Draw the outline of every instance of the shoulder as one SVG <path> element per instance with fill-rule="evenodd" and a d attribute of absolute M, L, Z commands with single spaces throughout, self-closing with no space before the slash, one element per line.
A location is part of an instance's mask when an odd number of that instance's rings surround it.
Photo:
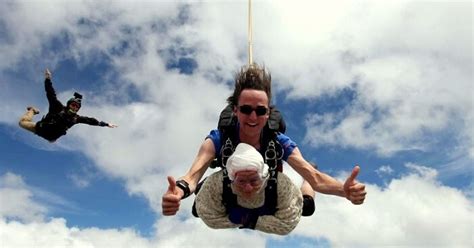
<path fill-rule="evenodd" d="M 214 139 L 212 140 L 216 139 L 220 139 L 221 133 L 219 129 L 213 129 L 215 130 L 211 130 L 210 132 L 207 136 L 207 138 Z"/>
<path fill-rule="evenodd" d="M 209 134 L 206 137 L 206 139 L 210 139 L 213 142 L 216 154 L 216 158 L 218 153 L 219 155 L 220 153 L 220 149 L 222 145 L 221 140 L 221 134 L 220 130 L 216 129 L 212 130 L 211 130 Z"/>
<path fill-rule="evenodd" d="M 295 143 L 290 137 L 284 134 L 279 132 L 279 134 L 278 132 L 276 138 L 280 143 L 284 144 L 285 143 Z"/>
<path fill-rule="evenodd" d="M 292 154 L 293 150 L 297 147 L 297 144 L 287 136 L 285 134 L 279 133 L 278 133 L 276 138 L 277 140 L 280 144 L 281 145 L 284 152 L 283 158 L 282 159 L 286 161 L 287 161 L 288 157 Z"/>
<path fill-rule="evenodd" d="M 291 184 L 289 183 L 293 184 L 291 179 L 285 174 L 281 172 L 278 172 L 277 177 L 278 184 L 282 183 L 287 184 Z"/>
<path fill-rule="evenodd" d="M 278 188 L 279 195 L 294 195 L 292 194 L 296 191 L 299 191 L 299 189 L 287 175 L 283 173 L 279 172 L 277 176 L 277 180 Z"/>
<path fill-rule="evenodd" d="M 223 181 L 223 171 L 221 170 L 218 171 L 213 173 L 205 179 L 205 181 L 202 186 L 202 189 L 204 192 L 208 191 L 212 191 L 213 196 L 214 195 L 218 195 L 222 193 Z M 201 192 L 200 190 L 199 195 Z"/>

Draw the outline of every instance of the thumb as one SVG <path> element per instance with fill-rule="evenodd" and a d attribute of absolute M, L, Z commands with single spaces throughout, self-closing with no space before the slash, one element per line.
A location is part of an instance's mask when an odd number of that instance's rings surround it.
<path fill-rule="evenodd" d="M 346 181 L 346 182 L 351 183 L 355 182 L 355 180 L 359 173 L 360 169 L 360 168 L 357 164 L 353 169 L 351 174 Z"/>
<path fill-rule="evenodd" d="M 173 192 L 171 193 L 176 194 L 176 181 L 172 176 L 168 176 L 167 179 L 169 184 L 168 191 Z"/>

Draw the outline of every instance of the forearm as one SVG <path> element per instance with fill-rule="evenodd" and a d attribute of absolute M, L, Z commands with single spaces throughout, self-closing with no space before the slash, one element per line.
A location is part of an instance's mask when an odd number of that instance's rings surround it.
<path fill-rule="evenodd" d="M 343 183 L 328 175 L 324 173 L 317 171 L 316 176 L 317 180 L 317 184 L 315 188 L 312 184 L 311 184 L 314 190 L 320 193 L 334 195 L 344 197 L 346 196 L 343 187 Z"/>
<path fill-rule="evenodd" d="M 316 191 L 325 194 L 329 194 L 338 196 L 345 197 L 345 195 L 343 187 L 343 183 L 328 175 L 319 171 L 316 169 L 304 159 L 298 149 L 295 149 L 293 153 L 288 157 L 288 162 L 292 168 L 296 170 L 312 187 Z"/>
<path fill-rule="evenodd" d="M 236 224 L 235 224 L 230 221 L 227 215 L 223 216 L 204 216 L 200 215 L 200 217 L 207 226 L 214 229 L 234 228 L 241 226 Z"/>
<path fill-rule="evenodd" d="M 77 123 L 88 124 L 88 125 L 97 126 L 104 126 L 108 125 L 108 124 L 104 122 L 100 122 L 96 119 L 91 117 L 82 116 L 78 116 L 77 119 Z"/>
<path fill-rule="evenodd" d="M 197 155 L 191 167 L 187 173 L 179 179 L 185 180 L 189 185 L 190 191 L 192 194 L 195 190 L 197 185 L 201 179 L 208 168 L 210 163 L 214 158 L 215 150 L 212 141 L 208 139 L 206 139 L 201 146 Z"/>
<path fill-rule="evenodd" d="M 297 225 L 299 223 L 300 217 L 289 219 L 280 219 L 274 216 L 270 215 L 263 215 L 265 216 L 260 216 L 255 227 L 255 230 L 258 230 L 263 232 L 276 234 L 281 235 L 286 235 L 290 233 Z"/>

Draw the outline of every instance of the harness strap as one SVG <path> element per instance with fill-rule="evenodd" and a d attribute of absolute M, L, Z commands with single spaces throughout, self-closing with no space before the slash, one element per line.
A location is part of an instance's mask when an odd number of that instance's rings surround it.
<path fill-rule="evenodd" d="M 238 206 L 237 201 L 237 197 L 232 191 L 231 185 L 231 181 L 227 175 L 224 168 L 223 188 L 222 200 L 222 204 L 226 207 L 226 214 L 229 214 L 231 208 L 234 208 Z"/>

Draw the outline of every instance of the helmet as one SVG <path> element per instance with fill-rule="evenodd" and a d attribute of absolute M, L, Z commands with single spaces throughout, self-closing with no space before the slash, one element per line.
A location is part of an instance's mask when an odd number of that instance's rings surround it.
<path fill-rule="evenodd" d="M 71 111 L 71 109 L 69 107 L 71 103 L 76 103 L 80 109 L 81 105 L 82 97 L 82 95 L 76 92 L 74 93 L 74 97 L 69 99 L 67 103 L 67 107 L 71 112 L 75 113 L 77 111 Z"/>

